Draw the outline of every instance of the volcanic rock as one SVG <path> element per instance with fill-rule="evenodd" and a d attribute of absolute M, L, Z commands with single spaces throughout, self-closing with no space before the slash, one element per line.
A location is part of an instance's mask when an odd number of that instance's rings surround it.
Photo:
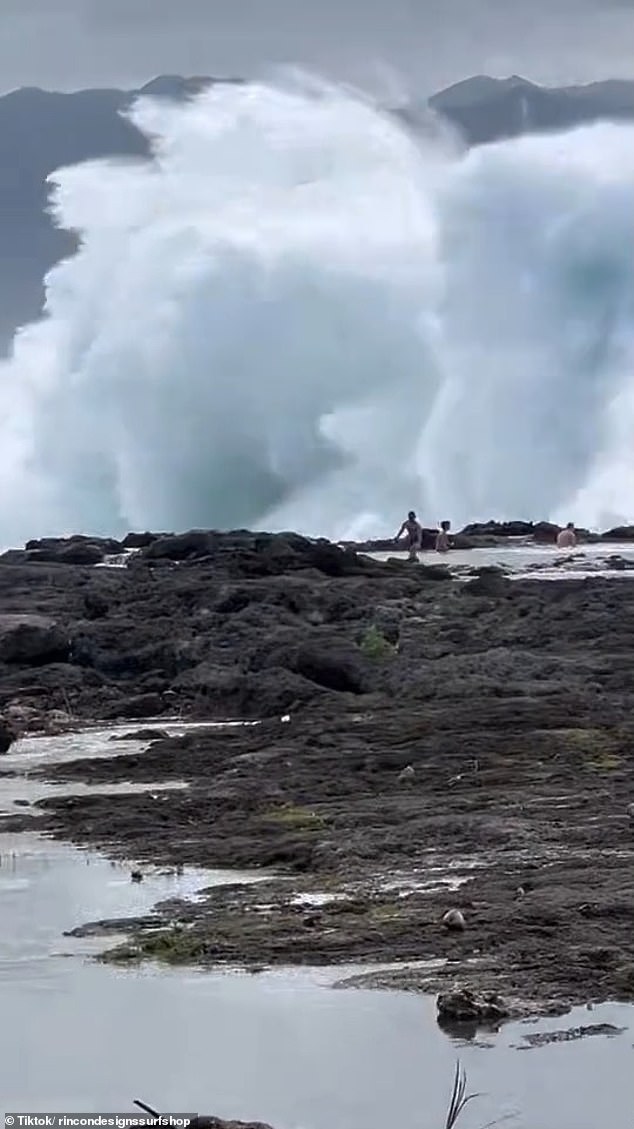
<path fill-rule="evenodd" d="M 15 732 L 12 726 L 4 718 L 0 716 L 0 754 L 6 753 L 15 739 Z"/>
<path fill-rule="evenodd" d="M 0 616 L 0 662 L 30 665 L 37 665 L 54 662 L 64 662 L 68 657 L 70 648 L 69 638 L 56 621 L 46 616 L 34 614 L 10 614 Z"/>

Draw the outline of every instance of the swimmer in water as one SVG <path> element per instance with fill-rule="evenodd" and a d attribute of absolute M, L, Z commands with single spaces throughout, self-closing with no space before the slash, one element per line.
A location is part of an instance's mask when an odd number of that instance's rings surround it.
<path fill-rule="evenodd" d="M 573 523 L 569 522 L 566 527 L 566 528 L 560 531 L 557 537 L 557 549 L 572 549 L 576 547 L 577 543 L 577 539 Z"/>
<path fill-rule="evenodd" d="M 414 511 L 409 511 L 407 518 L 403 523 L 395 539 L 396 543 L 400 540 L 403 534 L 406 533 L 406 544 L 409 551 L 408 558 L 411 561 L 418 561 L 417 555 L 422 546 L 422 528 L 417 519 Z"/>
<path fill-rule="evenodd" d="M 440 523 L 440 530 L 436 537 L 435 548 L 436 552 L 448 552 L 451 547 L 449 536 L 449 532 L 451 525 L 450 521 L 445 520 Z"/>

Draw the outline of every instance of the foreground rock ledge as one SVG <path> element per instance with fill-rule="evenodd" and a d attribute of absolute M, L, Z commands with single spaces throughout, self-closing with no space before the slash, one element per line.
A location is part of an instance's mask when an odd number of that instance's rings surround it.
<path fill-rule="evenodd" d="M 454 584 L 445 572 L 377 562 L 293 535 L 197 534 L 145 541 L 134 564 L 125 569 L 95 569 L 81 564 L 15 560 L 0 562 L 0 594 L 9 641 L 0 662 L 0 710 L 10 727 L 33 729 L 43 720 L 136 719 L 155 739 L 144 753 L 68 763 L 46 773 L 51 779 L 70 783 L 186 782 L 180 792 L 52 797 L 37 805 L 39 827 L 59 838 L 100 847 L 143 870 L 149 865 L 265 868 L 274 878 L 256 888 L 213 889 L 196 903 L 168 904 L 132 926 L 126 951 L 111 958 L 254 967 L 281 963 L 409 962 L 412 967 L 381 975 L 381 984 L 443 994 L 455 981 L 482 995 L 560 1007 L 593 999 L 634 999 L 634 588 L 626 580 L 507 581 L 497 573 Z M 161 733 L 170 714 L 188 719 L 259 719 L 258 727 L 196 732 L 166 740 Z M 444 914 L 454 906 L 465 917 L 465 931 L 450 934 L 440 924 Z M 46 615 L 47 623 L 12 637 L 23 618 Z M 17 828 L 33 825 L 33 815 L 17 812 L 1 826 Z M 34 651 L 31 630 L 44 628 L 45 653 Z M 448 964 L 419 969 L 411 963 L 435 960 Z"/>

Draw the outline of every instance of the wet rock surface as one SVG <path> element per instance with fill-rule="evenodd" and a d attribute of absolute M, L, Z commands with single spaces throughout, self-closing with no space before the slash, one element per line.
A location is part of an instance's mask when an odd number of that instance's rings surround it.
<path fill-rule="evenodd" d="M 543 545 L 554 544 L 561 527 L 550 522 L 506 521 L 491 521 L 470 523 L 461 530 L 449 532 L 452 548 L 464 550 L 479 548 L 508 547 L 511 542 Z M 576 529 L 578 544 L 589 544 L 601 541 L 634 541 L 634 527 L 618 527 L 602 535 L 583 529 Z M 349 548 L 362 552 L 382 553 L 395 550 L 395 540 L 383 538 L 356 542 L 352 541 L 343 543 Z M 423 550 L 430 550 L 435 548 L 438 529 L 423 527 L 421 546 Z"/>
<path fill-rule="evenodd" d="M 557 1043 L 577 1041 L 585 1038 L 601 1036 L 606 1037 L 612 1037 L 623 1034 L 627 1028 L 620 1027 L 607 1023 L 597 1023 L 599 1024 L 583 1025 L 577 1027 L 554 1031 L 546 1031 L 534 1033 L 523 1036 L 524 1042 L 529 1047 L 538 1047 Z"/>
<path fill-rule="evenodd" d="M 41 666 L 57 661 L 64 661 L 68 658 L 70 647 L 69 638 L 60 625 L 54 620 L 44 615 L 36 614 L 1 614 L 0 619 L 0 663 L 17 666 Z"/>
<path fill-rule="evenodd" d="M 481 1026 L 497 1026 L 513 1014 L 512 1009 L 502 998 L 492 993 L 478 995 L 469 989 L 455 988 L 438 995 L 437 1002 L 438 1022 L 446 1027 L 466 1025 Z"/>
<path fill-rule="evenodd" d="M 63 659 L 54 647 L 51 660 L 27 647 L 0 658 L 0 711 L 18 731 L 118 718 L 134 719 L 129 730 L 149 729 L 147 751 L 68 763 L 46 770 L 48 780 L 88 783 L 185 781 L 187 789 L 169 792 L 51 797 L 2 820 L 4 828 L 39 827 L 60 838 L 97 846 L 140 864 L 258 867 L 272 876 L 258 885 L 215 888 L 196 902 L 168 903 L 131 927 L 130 941 L 107 959 L 236 964 L 409 962 L 395 970 L 368 970 L 365 983 L 449 994 L 457 984 L 474 998 L 499 997 L 512 1014 L 563 1009 L 573 1001 L 634 998 L 634 892 L 632 888 L 634 773 L 634 588 L 621 579 L 509 580 L 485 569 L 464 585 L 403 562 L 381 563 L 291 534 L 143 535 L 128 569 L 107 569 L 4 557 L 0 563 L 0 594 L 4 618 L 44 617 L 70 646 Z M 175 715 L 194 720 L 258 719 L 262 724 L 245 728 L 195 730 L 178 739 L 163 736 L 165 719 Z M 448 930 L 441 921 L 450 908 L 463 914 L 465 929 Z"/>
<path fill-rule="evenodd" d="M 15 739 L 15 731 L 8 721 L 4 718 L 0 716 L 0 754 L 7 752 Z"/>

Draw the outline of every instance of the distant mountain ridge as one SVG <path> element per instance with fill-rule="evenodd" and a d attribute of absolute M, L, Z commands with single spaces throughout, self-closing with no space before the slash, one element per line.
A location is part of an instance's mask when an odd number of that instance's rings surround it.
<path fill-rule="evenodd" d="M 76 245 L 73 235 L 56 229 L 46 211 L 48 189 L 45 178 L 56 168 L 89 159 L 114 155 L 137 157 L 147 155 L 147 140 L 121 115 L 139 95 L 182 99 L 217 81 L 238 83 L 243 80 L 162 75 L 137 90 L 93 89 L 64 94 L 23 87 L 0 98 L 0 352 L 10 341 L 16 327 L 36 318 L 42 309 L 44 276 L 53 264 L 71 253 Z M 517 76 L 502 80 L 477 75 L 434 95 L 427 105 L 457 128 L 470 146 L 530 132 L 552 131 L 602 119 L 634 121 L 634 81 L 612 80 L 579 87 L 543 88 Z"/>
<path fill-rule="evenodd" d="M 569 128 L 603 119 L 618 121 L 634 121 L 634 81 L 610 80 L 586 85 L 556 88 L 541 87 L 517 76 L 502 80 L 477 75 L 430 97 L 429 105 L 459 129 L 468 143 L 472 145 L 485 143 L 530 132 L 547 132 Z"/>

